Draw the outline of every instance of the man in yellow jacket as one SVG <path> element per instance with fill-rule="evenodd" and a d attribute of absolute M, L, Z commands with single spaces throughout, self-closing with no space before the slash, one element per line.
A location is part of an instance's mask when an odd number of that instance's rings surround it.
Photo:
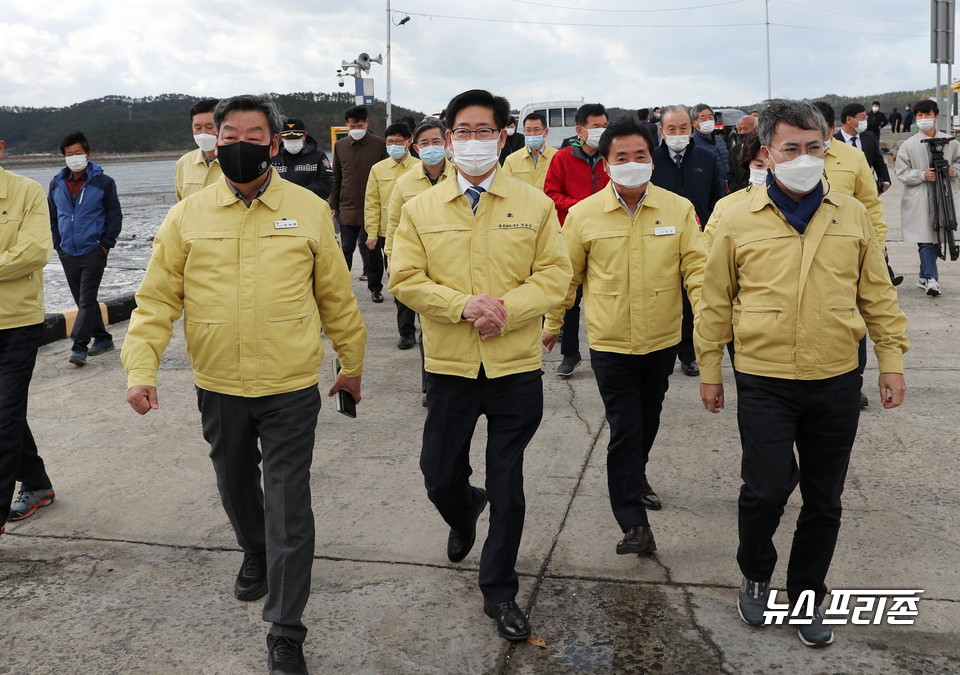
<path fill-rule="evenodd" d="M 863 151 L 859 149 L 833 138 L 835 129 L 835 114 L 832 106 L 821 100 L 813 104 L 823 115 L 828 127 L 828 139 L 824 159 L 824 171 L 831 190 L 835 190 L 855 198 L 866 208 L 880 246 L 886 260 L 885 238 L 888 229 L 885 219 L 876 181 Z M 858 366 L 860 374 L 864 373 L 867 362 L 866 337 L 859 341 L 858 354 Z M 869 403 L 868 397 L 861 391 L 860 398 L 860 407 L 867 407 Z M 902 281 L 902 276 L 896 282 L 891 270 L 890 275 L 895 286 Z"/>
<path fill-rule="evenodd" d="M 7 520 L 20 520 L 33 514 L 38 508 L 52 503 L 55 496 L 27 422 L 28 390 L 43 332 L 44 313 L 43 290 L 43 269 L 53 253 L 48 204 L 43 188 L 33 181 L 0 168 L 0 535 Z M 11 511 L 11 499 L 18 480 L 21 484 L 20 494 Z M 6 143 L 0 139 L 0 159 Z"/>
<path fill-rule="evenodd" d="M 426 362 L 428 414 L 424 426 L 421 462 L 428 496 L 450 528 L 446 556 L 455 563 L 466 557 L 475 542 L 477 520 L 489 499 L 491 510 L 488 536 L 481 555 L 479 581 L 486 614 L 497 621 L 498 633 L 507 640 L 522 641 L 530 635 L 530 624 L 514 601 L 519 587 L 515 564 L 522 533 L 525 507 L 522 483 L 523 451 L 539 427 L 543 406 L 540 336 L 541 317 L 561 301 L 571 277 L 553 202 L 540 192 L 497 171 L 509 110 L 508 101 L 482 90 L 471 90 L 454 97 L 447 107 L 447 139 L 453 150 L 459 174 L 405 204 L 393 243 L 390 292 L 421 315 Z M 472 432 L 481 413 L 487 416 L 486 484 L 489 491 L 469 485 Z"/>
<path fill-rule="evenodd" d="M 695 336 L 701 372 L 701 399 L 709 412 L 718 412 L 724 405 L 721 363 L 723 348 L 732 338 L 735 342 L 735 371 L 742 450 L 738 560 L 743 576 L 737 610 L 747 624 L 763 626 L 770 580 L 778 557 L 772 540 L 790 495 L 799 483 L 803 499 L 787 570 L 787 595 L 798 619 L 810 620 L 798 626 L 801 642 L 813 647 L 829 645 L 834 637 L 819 608 L 827 589 L 825 580 L 836 544 L 841 514 L 841 494 L 860 415 L 859 394 L 863 380 L 857 368 L 857 343 L 868 328 L 879 363 L 879 390 L 884 409 L 899 406 L 904 399 L 903 354 L 910 346 L 905 334 L 907 324 L 886 270 L 880 245 L 865 208 L 856 200 L 835 190 L 825 194 L 822 178 L 827 127 L 824 118 L 810 103 L 773 99 L 761 111 L 757 133 L 774 180 L 751 198 L 734 204 L 721 213 L 707 263 Z"/>
<path fill-rule="evenodd" d="M 706 255 L 693 206 L 687 199 L 651 184 L 653 138 L 649 131 L 626 118 L 609 125 L 600 139 L 599 150 L 611 182 L 597 193 L 571 207 L 562 230 L 574 274 L 565 301 L 550 312 L 544 326 L 543 343 L 550 352 L 558 339 L 566 310 L 574 303 L 578 286 L 582 283 L 592 365 L 610 426 L 607 462 L 608 488 L 612 510 L 624 537 L 616 546 L 617 554 L 648 554 L 657 550 L 646 509 L 659 510 L 662 503 L 647 481 L 646 466 L 659 426 L 663 401 L 681 337 L 681 285 L 685 286 L 694 308 L 699 300 Z"/>
<path fill-rule="evenodd" d="M 388 212 L 391 196 L 397 180 L 411 170 L 420 166 L 420 160 L 412 156 L 409 150 L 412 140 L 412 131 L 405 122 L 390 124 L 385 131 L 386 150 L 389 156 L 373 165 L 369 173 L 365 189 L 364 216 L 365 227 L 368 235 L 366 246 L 371 251 L 368 273 L 368 286 L 374 303 L 383 303 L 382 280 L 384 269 L 383 254 L 387 230 Z"/>
<path fill-rule="evenodd" d="M 503 165 L 504 172 L 538 189 L 543 191 L 546 176 L 552 157 L 556 154 L 557 150 L 546 143 L 549 130 L 545 116 L 537 111 L 527 115 L 523 121 L 523 131 L 525 146 L 510 154 L 506 159 Z"/>
<path fill-rule="evenodd" d="M 178 201 L 214 183 L 223 175 L 216 154 L 216 145 L 217 139 L 213 116 L 213 111 L 218 102 L 216 98 L 206 98 L 196 102 L 189 110 L 194 141 L 199 149 L 187 153 L 179 158 L 175 167 L 175 190 Z"/>
<path fill-rule="evenodd" d="M 196 193 L 172 208 L 159 229 L 121 355 L 128 377 L 127 401 L 140 415 L 158 407 L 156 372 L 176 320 L 183 314 L 187 349 L 194 372 L 204 437 L 209 442 L 221 500 L 245 556 L 233 590 L 239 600 L 254 600 L 268 593 L 262 617 L 272 625 L 267 640 L 270 666 L 282 672 L 306 672 L 301 647 L 307 631 L 300 618 L 308 597 L 314 550 L 314 530 L 309 475 L 320 403 L 318 374 L 323 356 L 321 330 L 329 337 L 343 365 L 328 395 L 342 389 L 359 401 L 366 332 L 335 235 L 329 207 L 312 192 L 282 179 L 269 162 L 278 149 L 282 117 L 268 97 L 244 95 L 222 100 L 215 110 L 219 158 L 225 175 L 213 188 Z M 261 452 L 263 464 L 263 490 L 260 485 Z"/>

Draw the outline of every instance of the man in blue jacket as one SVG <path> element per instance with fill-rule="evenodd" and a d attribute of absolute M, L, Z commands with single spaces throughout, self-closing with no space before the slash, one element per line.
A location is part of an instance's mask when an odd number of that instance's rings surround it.
<path fill-rule="evenodd" d="M 112 335 L 105 330 L 97 297 L 109 250 L 115 246 L 122 226 L 122 214 L 114 180 L 103 173 L 101 166 L 89 161 L 90 146 L 82 132 L 74 132 L 63 139 L 59 146 L 67 166 L 51 180 L 48 196 L 53 242 L 78 309 L 70 339 L 74 340 L 69 362 L 78 366 L 85 366 L 87 358 L 113 349 Z M 92 338 L 95 342 L 87 349 Z"/>

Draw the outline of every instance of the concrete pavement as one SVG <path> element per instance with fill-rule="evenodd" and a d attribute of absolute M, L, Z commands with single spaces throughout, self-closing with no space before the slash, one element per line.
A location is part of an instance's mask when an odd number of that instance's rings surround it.
<path fill-rule="evenodd" d="M 899 289 L 914 348 L 907 356 L 908 401 L 899 410 L 883 411 L 878 404 L 876 363 L 872 351 L 864 385 L 871 404 L 863 413 L 846 487 L 844 524 L 828 583 L 833 588 L 924 589 L 915 626 L 840 626 L 835 645 L 820 651 L 801 646 L 792 627 L 749 628 L 737 618 L 736 511 L 739 465 L 735 388 L 727 366 L 728 409 L 716 416 L 701 409 L 697 380 L 674 374 L 648 472 L 665 508 L 650 515 L 660 550 L 651 559 L 613 554 L 620 534 L 608 505 L 604 462 L 608 431 L 588 361 L 566 382 L 553 375 L 560 355 L 545 358 L 545 418 L 525 457 L 527 520 L 519 561 L 521 603 L 547 647 L 508 644 L 496 636 L 494 622 L 483 615 L 475 577 L 488 517 L 480 519 L 477 546 L 462 564 L 450 564 L 445 557 L 446 528 L 426 498 L 417 464 L 422 423 L 417 350 L 397 351 L 393 303 L 372 304 L 363 282 L 354 283 L 371 336 L 358 420 L 343 418 L 326 399 L 320 420 L 312 478 L 317 541 L 312 594 L 305 613 L 307 663 L 314 673 L 713 673 L 822 672 L 947 673 L 960 671 L 960 525 L 957 382 L 960 367 L 960 263 L 941 263 L 942 298 L 927 298 L 915 285 L 917 261 L 915 245 L 890 243 L 893 266 L 907 278 Z M 264 672 L 266 626 L 260 619 L 261 602 L 238 603 L 231 592 L 241 555 L 219 503 L 179 326 L 159 378 L 160 410 L 140 418 L 124 402 L 125 380 L 117 351 L 93 358 L 83 369 L 68 365 L 68 341 L 42 347 L 31 391 L 30 422 L 58 494 L 56 502 L 22 523 L 10 523 L 0 542 L 0 611 L 4 651 L 0 673 Z M 793 496 L 776 539 L 781 558 L 772 586 L 783 589 L 785 562 L 799 503 Z M 892 240 L 899 237 L 897 186 L 885 198 Z M 483 483 L 483 424 L 475 435 L 475 481 Z M 122 341 L 123 323 L 113 333 Z"/>

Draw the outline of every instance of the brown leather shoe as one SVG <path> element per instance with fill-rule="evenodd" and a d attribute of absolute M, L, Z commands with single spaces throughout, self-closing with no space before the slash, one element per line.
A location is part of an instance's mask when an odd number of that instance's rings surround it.
<path fill-rule="evenodd" d="M 653 534 L 649 526 L 636 525 L 627 529 L 622 540 L 617 544 L 616 553 L 619 555 L 632 554 L 651 554 L 657 550 Z"/>

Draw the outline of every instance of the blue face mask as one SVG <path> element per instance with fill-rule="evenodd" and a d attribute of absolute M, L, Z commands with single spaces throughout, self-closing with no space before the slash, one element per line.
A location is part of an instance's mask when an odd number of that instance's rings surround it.
<path fill-rule="evenodd" d="M 387 145 L 386 148 L 389 156 L 395 160 L 399 161 L 404 157 L 407 152 L 407 147 L 400 145 Z"/>
<path fill-rule="evenodd" d="M 441 145 L 432 145 L 419 149 L 419 155 L 422 162 L 428 166 L 434 166 L 445 160 L 445 146 Z"/>
<path fill-rule="evenodd" d="M 533 149 L 538 149 L 543 145 L 544 141 L 543 136 L 539 135 L 532 135 L 528 136 L 525 136 L 525 142 L 527 146 Z"/>

